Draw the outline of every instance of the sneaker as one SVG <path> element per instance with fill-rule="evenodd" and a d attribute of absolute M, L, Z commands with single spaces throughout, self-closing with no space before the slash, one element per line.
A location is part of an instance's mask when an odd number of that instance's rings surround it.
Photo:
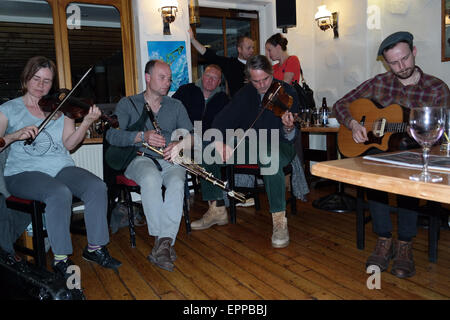
<path fill-rule="evenodd" d="M 253 206 L 255 205 L 255 201 L 254 198 L 248 198 L 244 203 L 240 202 L 237 203 L 236 206 L 247 207 Z"/>
<path fill-rule="evenodd" d="M 119 261 L 111 257 L 106 247 L 107 246 L 103 246 L 99 249 L 92 252 L 88 252 L 88 248 L 87 245 L 83 251 L 82 256 L 85 260 L 87 260 L 93 262 L 94 262 L 105 268 L 114 269 L 116 269 L 122 265 L 123 264 Z"/>
<path fill-rule="evenodd" d="M 67 279 L 67 278 L 72 274 L 67 272 L 68 267 L 75 264 L 69 259 L 68 259 L 65 261 L 63 260 L 56 263 L 56 265 L 53 261 L 53 265 L 52 267 L 54 271 L 55 274 L 59 277 Z"/>

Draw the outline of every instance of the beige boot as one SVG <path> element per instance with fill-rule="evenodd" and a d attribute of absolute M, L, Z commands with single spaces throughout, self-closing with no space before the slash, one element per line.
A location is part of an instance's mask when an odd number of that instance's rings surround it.
<path fill-rule="evenodd" d="M 209 207 L 208 211 L 204 214 L 202 218 L 198 220 L 192 222 L 191 225 L 192 230 L 201 230 L 206 229 L 216 224 L 219 225 L 224 225 L 228 223 L 228 217 L 226 207 L 224 206 L 216 207 L 216 201 L 209 201 Z"/>
<path fill-rule="evenodd" d="M 288 246 L 289 244 L 289 236 L 287 224 L 287 219 L 285 216 L 285 211 L 280 211 L 282 212 L 278 212 L 272 213 L 273 222 L 273 226 L 272 245 L 275 248 L 283 248 Z"/>

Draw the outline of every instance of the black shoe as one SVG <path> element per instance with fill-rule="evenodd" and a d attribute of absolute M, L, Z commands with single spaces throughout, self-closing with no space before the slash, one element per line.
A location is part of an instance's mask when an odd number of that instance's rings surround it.
<path fill-rule="evenodd" d="M 82 257 L 86 260 L 94 262 L 105 268 L 116 269 L 122 265 L 123 264 L 119 261 L 111 257 L 106 247 L 107 246 L 104 246 L 99 249 L 92 252 L 88 252 L 88 248 L 86 245 L 86 247 L 83 251 Z"/>
<path fill-rule="evenodd" d="M 74 265 L 74 263 L 69 259 L 65 260 L 67 261 L 62 260 L 55 264 L 54 261 L 52 267 L 56 275 L 56 276 L 67 279 L 68 277 L 72 275 L 72 273 L 68 273 L 67 270 L 69 266 Z"/>

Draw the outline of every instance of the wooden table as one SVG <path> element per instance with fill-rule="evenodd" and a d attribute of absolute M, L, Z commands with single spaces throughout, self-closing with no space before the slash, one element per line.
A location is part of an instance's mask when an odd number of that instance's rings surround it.
<path fill-rule="evenodd" d="M 337 133 L 339 129 L 339 126 L 315 127 L 312 126 L 308 127 L 301 127 L 302 139 L 302 144 L 304 156 L 305 170 L 305 175 L 307 176 L 311 174 L 310 169 L 310 161 L 323 161 L 337 159 Z M 309 148 L 309 137 L 311 133 L 322 134 L 326 134 L 326 150 L 318 150 Z"/>
<path fill-rule="evenodd" d="M 409 176 L 420 171 L 419 169 L 407 168 L 364 159 L 361 157 L 357 157 L 317 163 L 311 167 L 312 174 L 321 177 L 359 186 L 403 195 L 444 203 L 450 203 L 450 180 L 449 173 L 437 173 L 443 177 L 443 181 L 438 183 L 432 183 L 418 182 L 410 180 Z"/>
<path fill-rule="evenodd" d="M 411 174 L 419 172 L 419 169 L 415 169 L 377 162 L 377 161 L 366 160 L 361 157 L 357 157 L 331 161 L 327 161 L 314 164 L 311 169 L 312 174 L 321 177 L 359 186 L 407 196 L 443 203 L 450 203 L 450 177 L 448 172 L 437 173 L 443 177 L 443 181 L 438 183 L 429 183 L 412 181 L 408 178 Z M 358 196 L 356 208 L 357 219 L 357 245 L 358 249 L 364 249 L 365 228 L 364 225 L 369 219 L 365 215 L 365 206 L 363 200 L 363 194 L 358 187 Z M 429 230 L 429 260 L 433 262 L 437 261 L 437 246 L 440 218 L 438 214 L 430 214 Z M 436 154 L 439 152 L 435 147 L 432 152 Z M 421 150 L 413 150 L 419 152 Z"/>

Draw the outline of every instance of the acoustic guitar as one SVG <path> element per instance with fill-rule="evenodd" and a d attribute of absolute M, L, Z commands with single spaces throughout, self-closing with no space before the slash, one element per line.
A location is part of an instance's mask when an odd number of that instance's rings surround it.
<path fill-rule="evenodd" d="M 404 138 L 406 133 L 406 129 L 408 125 L 407 120 L 409 116 L 409 111 L 396 104 L 383 108 L 378 108 L 370 99 L 357 99 L 349 105 L 349 111 L 353 118 L 366 128 L 368 141 L 361 143 L 357 143 L 353 140 L 352 131 L 343 125 L 340 126 L 338 133 L 338 145 L 340 153 L 346 157 L 355 157 L 360 155 L 372 148 L 376 148 L 382 151 L 392 151 L 397 149 L 400 140 Z M 399 135 L 397 133 L 405 133 Z"/>

